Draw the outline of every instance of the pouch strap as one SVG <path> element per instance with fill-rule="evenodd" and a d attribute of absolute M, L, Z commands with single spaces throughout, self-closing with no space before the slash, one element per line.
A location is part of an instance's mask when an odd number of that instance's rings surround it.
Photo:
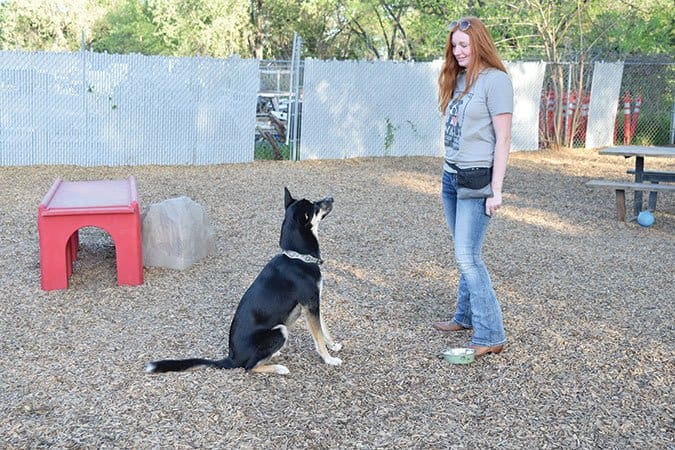
<path fill-rule="evenodd" d="M 462 169 L 458 167 L 458 166 L 454 164 L 449 162 L 446 159 L 446 163 L 456 172 L 459 173 Z"/>
<path fill-rule="evenodd" d="M 472 168 L 463 169 L 454 164 L 449 162 L 450 161 L 445 160 L 446 164 L 450 167 L 456 172 L 458 173 L 462 171 L 469 170 Z M 490 171 L 492 168 L 493 167 L 489 167 Z M 481 167 L 476 167 L 479 168 L 483 168 Z"/>

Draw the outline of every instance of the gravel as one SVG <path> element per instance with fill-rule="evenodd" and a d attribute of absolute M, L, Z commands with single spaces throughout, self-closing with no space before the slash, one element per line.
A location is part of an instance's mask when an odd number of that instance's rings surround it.
<path fill-rule="evenodd" d="M 506 350 L 466 366 L 452 366 L 438 356 L 444 349 L 469 343 L 469 333 L 439 334 L 429 323 L 451 316 L 458 279 L 439 196 L 442 159 L 430 157 L 386 158 L 199 166 L 80 167 L 70 166 L 0 167 L 0 295 L 0 448 L 310 448 L 314 449 L 439 448 L 674 448 L 673 285 L 675 281 L 675 197 L 660 194 L 655 224 L 649 228 L 615 221 L 614 192 L 585 188 L 584 182 L 592 178 L 629 179 L 630 158 L 597 155 L 592 149 L 513 153 L 505 185 L 505 204 L 491 224 L 483 252 L 503 308 L 508 340 Z M 215 253 L 183 271 L 146 267 L 143 286 L 116 286 L 114 243 L 99 228 L 82 229 L 80 253 L 67 291 L 41 291 L 36 217 L 38 204 L 55 179 L 82 180 L 136 177 L 142 207 L 184 194 L 205 207 L 217 237 Z M 339 368 L 321 363 L 304 321 L 298 321 L 279 360 L 292 371 L 287 377 L 205 369 L 169 374 L 146 374 L 142 367 L 151 359 L 198 356 L 219 358 L 226 352 L 229 324 L 239 298 L 269 258 L 277 253 L 285 185 L 297 197 L 335 197 L 334 210 L 321 226 L 324 283 L 322 311 L 333 337 L 344 345 Z M 654 170 L 675 170 L 668 160 L 650 159 L 646 164 Z"/>

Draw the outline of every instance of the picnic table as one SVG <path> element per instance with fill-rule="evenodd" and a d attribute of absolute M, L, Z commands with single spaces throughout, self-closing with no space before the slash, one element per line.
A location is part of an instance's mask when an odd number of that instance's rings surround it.
<path fill-rule="evenodd" d="M 633 145 L 602 148 L 598 153 L 602 155 L 618 155 L 626 158 L 635 157 L 635 169 L 630 169 L 626 172 L 634 175 L 634 182 L 625 182 L 605 180 L 591 180 L 586 184 L 590 187 L 608 187 L 616 190 L 617 216 L 619 220 L 625 220 L 625 190 L 634 190 L 634 199 L 633 210 L 635 218 L 642 209 L 643 200 L 642 193 L 649 192 L 649 198 L 648 209 L 655 210 L 656 206 L 657 192 L 675 192 L 675 184 L 667 184 L 675 182 L 675 172 L 667 171 L 655 171 L 645 170 L 645 158 L 659 157 L 670 158 L 675 157 L 675 147 L 631 146 Z"/>

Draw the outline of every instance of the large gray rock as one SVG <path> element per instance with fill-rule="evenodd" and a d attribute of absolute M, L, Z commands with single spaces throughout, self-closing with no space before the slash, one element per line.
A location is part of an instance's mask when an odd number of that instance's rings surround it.
<path fill-rule="evenodd" d="M 203 207 L 186 196 L 166 200 L 152 205 L 144 212 L 142 220 L 142 245 L 144 266 L 149 267 L 153 266 L 181 270 L 188 268 L 194 263 L 207 256 L 214 249 L 214 233 L 208 222 L 208 217 Z"/>

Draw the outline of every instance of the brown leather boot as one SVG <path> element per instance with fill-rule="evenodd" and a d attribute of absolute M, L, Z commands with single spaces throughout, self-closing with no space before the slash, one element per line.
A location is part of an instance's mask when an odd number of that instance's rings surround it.
<path fill-rule="evenodd" d="M 432 325 L 436 330 L 443 332 L 454 332 L 458 331 L 471 330 L 471 328 L 466 328 L 462 326 L 451 320 L 452 321 L 443 321 L 433 322 Z"/>
<path fill-rule="evenodd" d="M 504 346 L 503 344 L 492 346 L 480 346 L 472 344 L 468 347 L 474 349 L 475 353 L 475 358 L 481 357 L 488 354 L 498 354 L 503 350 Z"/>

